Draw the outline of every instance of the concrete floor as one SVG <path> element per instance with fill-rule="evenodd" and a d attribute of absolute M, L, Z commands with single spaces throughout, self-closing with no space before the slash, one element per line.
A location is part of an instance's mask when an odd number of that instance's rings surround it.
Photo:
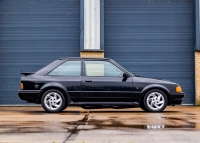
<path fill-rule="evenodd" d="M 163 113 L 148 113 L 143 111 L 139 108 L 113 109 L 114 108 L 94 109 L 84 109 L 77 107 L 69 107 L 61 113 L 53 114 L 46 113 L 41 107 L 0 107 L 0 142 L 31 143 L 68 143 L 200 143 L 200 106 L 177 106 L 173 107 L 167 107 Z"/>

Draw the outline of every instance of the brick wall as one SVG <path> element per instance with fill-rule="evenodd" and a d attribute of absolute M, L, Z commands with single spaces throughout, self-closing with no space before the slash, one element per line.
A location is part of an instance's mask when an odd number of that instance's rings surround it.
<path fill-rule="evenodd" d="M 195 89 L 196 101 L 196 105 L 200 105 L 200 52 L 197 52 L 196 50 L 195 55 Z"/>
<path fill-rule="evenodd" d="M 104 58 L 104 52 L 102 51 L 81 51 L 80 53 L 80 57 L 93 58 Z"/>

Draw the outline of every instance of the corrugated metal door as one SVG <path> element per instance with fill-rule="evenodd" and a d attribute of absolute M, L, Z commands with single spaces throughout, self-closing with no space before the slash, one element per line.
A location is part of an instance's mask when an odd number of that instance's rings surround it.
<path fill-rule="evenodd" d="M 61 57 L 79 56 L 80 50 L 79 42 L 80 8 L 80 0 L 15 0 L 17 1 L 9 0 L 0 1 L 0 92 L 0 104 L 20 104 L 24 102 L 19 99 L 17 95 L 17 92 L 19 88 L 20 72 L 21 70 L 28 71 L 36 71 L 50 62 L 57 59 Z"/>
<path fill-rule="evenodd" d="M 170 80 L 179 83 L 182 87 L 185 93 L 184 104 L 194 104 L 194 53 L 193 49 L 194 37 L 194 7 L 193 0 L 118 0 L 105 0 L 105 56 L 115 60 L 131 72 L 144 76 Z"/>

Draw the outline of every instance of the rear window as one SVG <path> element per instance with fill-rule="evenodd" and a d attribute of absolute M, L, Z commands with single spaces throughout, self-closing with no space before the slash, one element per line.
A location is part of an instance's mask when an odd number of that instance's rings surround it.
<path fill-rule="evenodd" d="M 81 76 L 81 61 L 66 61 L 66 62 L 60 65 L 50 72 L 48 75 L 53 76 Z"/>

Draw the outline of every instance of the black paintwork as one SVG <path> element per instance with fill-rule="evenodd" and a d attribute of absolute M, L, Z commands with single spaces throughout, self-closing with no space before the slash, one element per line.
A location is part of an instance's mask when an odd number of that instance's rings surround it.
<path fill-rule="evenodd" d="M 178 84 L 169 81 L 140 77 L 129 72 L 112 60 L 104 58 L 100 59 L 94 58 L 62 58 L 53 62 L 35 73 L 29 73 L 23 72 L 24 76 L 21 77 L 21 81 L 24 86 L 24 90 L 19 90 L 18 94 L 21 99 L 27 101 L 27 102 L 40 103 L 41 97 L 43 93 L 49 89 L 57 89 L 61 91 L 65 96 L 69 105 L 122 105 L 140 104 L 141 99 L 146 92 L 152 89 L 159 89 L 165 92 L 168 98 L 168 105 L 174 105 L 181 104 L 185 93 L 178 93 L 174 90 Z M 122 70 L 126 74 L 127 78 L 113 77 L 91 77 L 85 76 L 84 69 L 84 60 L 105 60 L 110 62 Z M 48 73 L 58 66 L 68 60 L 82 60 L 81 72 L 81 76 L 49 76 Z"/>

